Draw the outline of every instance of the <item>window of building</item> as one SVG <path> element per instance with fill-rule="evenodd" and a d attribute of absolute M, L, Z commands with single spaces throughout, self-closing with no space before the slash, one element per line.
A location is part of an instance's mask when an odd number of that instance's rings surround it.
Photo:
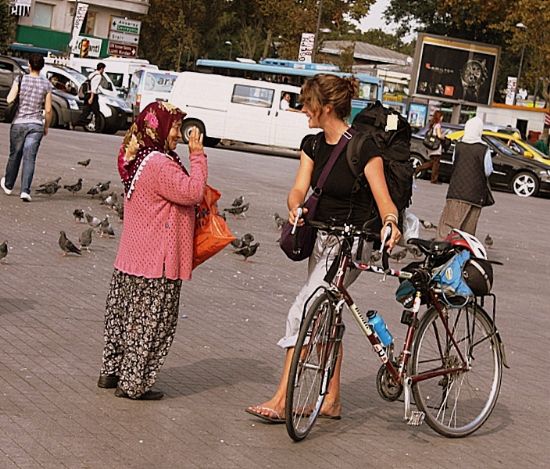
<path fill-rule="evenodd" d="M 242 85 L 235 85 L 232 97 L 232 102 L 242 104 L 270 108 L 273 102 L 274 90 L 258 87 Z"/>
<path fill-rule="evenodd" d="M 88 36 L 94 36 L 95 34 L 95 25 L 97 12 L 93 11 L 88 11 L 85 18 L 84 23 L 81 30 L 81 34 Z"/>
<path fill-rule="evenodd" d="M 36 2 L 34 8 L 33 26 L 38 26 L 47 28 L 51 28 L 51 24 L 53 16 L 54 5 L 52 5 Z"/>

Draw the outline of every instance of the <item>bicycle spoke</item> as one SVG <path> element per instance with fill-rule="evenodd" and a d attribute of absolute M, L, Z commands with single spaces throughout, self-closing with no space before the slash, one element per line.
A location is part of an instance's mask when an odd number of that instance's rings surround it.
<path fill-rule="evenodd" d="M 416 376 L 439 370 L 449 369 L 448 374 L 416 381 L 413 387 L 415 401 L 420 410 L 424 410 L 426 422 L 438 432 L 447 436 L 464 436 L 474 431 L 482 425 L 490 414 L 496 402 L 500 388 L 502 365 L 501 357 L 496 344 L 497 339 L 491 319 L 483 310 L 475 305 L 469 305 L 459 309 L 449 309 L 445 314 L 445 323 L 434 308 L 427 312 L 418 328 L 413 351 L 411 371 Z M 448 330 L 438 325 L 443 326 L 446 322 Z M 474 359 L 473 351 L 475 347 L 476 354 Z"/>

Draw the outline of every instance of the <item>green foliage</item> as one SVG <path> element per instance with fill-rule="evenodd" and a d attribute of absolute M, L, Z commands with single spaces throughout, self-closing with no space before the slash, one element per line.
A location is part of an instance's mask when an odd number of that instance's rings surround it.
<path fill-rule="evenodd" d="M 15 30 L 15 22 L 14 17 L 9 14 L 9 0 L 0 0 L 0 53 L 5 54 L 7 51 L 9 44 L 13 41 Z"/>

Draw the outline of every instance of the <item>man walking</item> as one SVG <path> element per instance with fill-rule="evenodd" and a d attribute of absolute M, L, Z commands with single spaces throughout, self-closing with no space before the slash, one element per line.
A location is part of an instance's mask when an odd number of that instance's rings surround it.
<path fill-rule="evenodd" d="M 98 99 L 99 89 L 106 66 L 103 62 L 99 62 L 96 67 L 96 71 L 91 74 L 88 78 L 90 83 L 89 90 L 84 98 L 84 105 L 83 110 L 75 126 L 86 126 L 91 122 L 88 118 L 90 113 L 93 113 L 95 120 L 96 130 L 98 125 L 100 117 L 99 103 Z"/>

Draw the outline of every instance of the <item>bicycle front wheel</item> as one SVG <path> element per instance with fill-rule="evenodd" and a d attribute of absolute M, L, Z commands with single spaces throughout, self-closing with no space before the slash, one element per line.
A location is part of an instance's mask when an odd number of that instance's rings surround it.
<path fill-rule="evenodd" d="M 475 304 L 469 304 L 461 309 L 447 309 L 447 325 L 455 340 L 456 345 L 451 341 L 437 312 L 433 307 L 428 310 L 420 322 L 414 342 L 412 354 L 411 376 L 423 375 L 427 376 L 432 371 L 461 368 L 463 364 L 460 355 L 465 360 L 466 370 L 450 372 L 447 374 L 417 381 L 411 386 L 417 407 L 425 413 L 425 419 L 429 426 L 441 435 L 454 438 L 467 436 L 481 427 L 490 415 L 497 401 L 500 389 L 502 376 L 502 359 L 498 337 L 492 320 L 484 310 Z"/>
<path fill-rule="evenodd" d="M 296 441 L 300 441 L 306 437 L 315 423 L 328 389 L 328 385 L 333 373 L 339 348 L 340 339 L 343 332 L 343 325 L 335 325 L 335 317 L 334 304 L 325 292 L 313 302 L 302 324 L 294 352 L 289 375 L 285 407 L 286 425 L 289 436 Z"/>

